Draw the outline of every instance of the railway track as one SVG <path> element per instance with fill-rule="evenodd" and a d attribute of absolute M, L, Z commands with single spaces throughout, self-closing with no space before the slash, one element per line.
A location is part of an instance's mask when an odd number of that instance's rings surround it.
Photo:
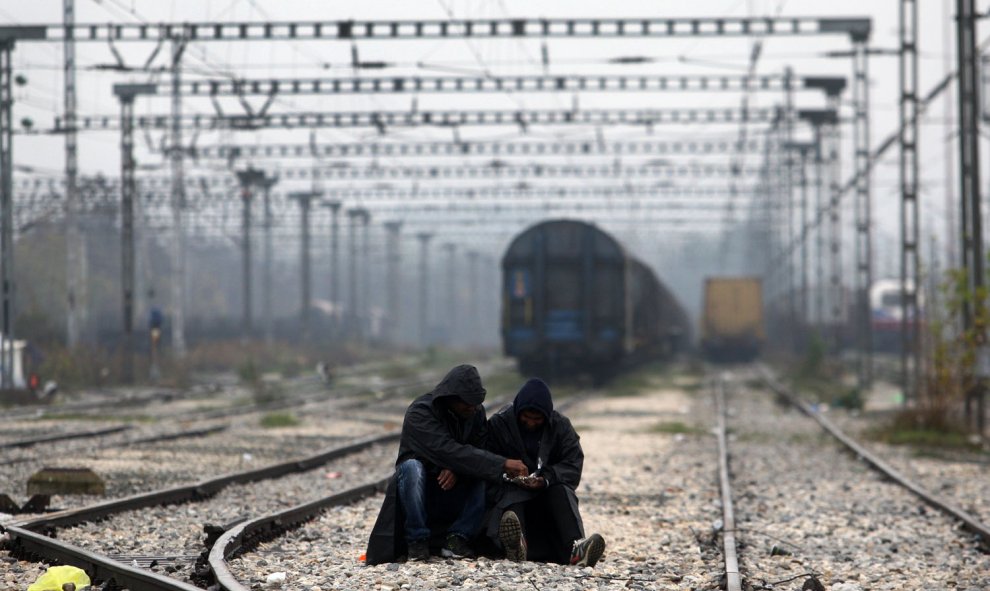
<path fill-rule="evenodd" d="M 332 487 L 316 469 L 327 465 L 344 470 L 339 460 L 362 453 L 376 457 L 381 468 L 387 468 L 387 453 L 368 454 L 369 450 L 397 441 L 398 433 L 358 441 L 304 458 L 251 470 L 234 473 L 188 485 L 159 490 L 47 515 L 10 521 L 4 525 L 7 548 L 16 555 L 42 557 L 48 561 L 77 566 L 86 570 L 96 579 L 134 590 L 153 589 L 192 589 L 197 588 L 181 577 L 192 579 L 195 574 L 189 564 L 167 576 L 134 566 L 108 556 L 120 552 L 107 551 L 106 531 L 125 532 L 128 541 L 147 542 L 161 526 L 153 521 L 183 519 L 196 528 L 192 544 L 199 543 L 198 534 L 207 524 L 228 523 L 234 512 L 245 512 L 249 500 L 255 503 L 267 496 L 271 504 L 279 504 L 278 493 L 264 490 L 273 487 L 267 481 L 303 476 L 293 489 L 297 496 L 302 489 L 318 490 L 317 484 Z M 158 553 L 169 546 L 160 539 L 152 539 Z M 188 539 L 178 541 L 186 551 L 190 543 Z M 136 528 L 134 520 L 145 523 L 144 529 Z M 49 537 L 56 531 L 61 531 L 59 540 Z M 115 519 L 131 522 L 126 524 L 112 523 Z M 179 550 L 164 555 L 184 555 Z M 359 467 L 366 468 L 368 463 L 366 458 Z M 196 505 L 207 507 L 190 511 Z M 190 533 L 193 527 L 180 528 Z M 119 534 L 110 540 L 121 539 Z M 100 550 L 87 547 L 96 545 Z"/>
<path fill-rule="evenodd" d="M 753 386 L 756 373 L 726 382 L 727 402 L 723 405 L 701 388 L 658 387 L 636 394 L 586 397 L 568 411 L 586 450 L 585 474 L 579 494 L 587 532 L 600 531 L 609 543 L 605 557 L 594 570 L 479 558 L 473 562 L 434 559 L 427 563 L 362 566 L 359 559 L 382 498 L 378 494 L 390 472 L 395 451 L 388 446 L 342 458 L 318 470 L 253 485 L 232 485 L 209 497 L 171 506 L 135 509 L 66 529 L 67 522 L 55 522 L 61 541 L 75 545 L 75 564 L 89 564 L 93 554 L 110 555 L 121 573 L 95 570 L 134 589 L 218 588 L 238 591 L 270 586 L 267 577 L 285 576 L 284 588 L 438 588 L 472 584 L 497 589 L 526 587 L 572 589 L 817 589 L 812 581 L 842 591 L 899 588 L 987 588 L 990 557 L 981 553 L 976 537 L 884 477 L 877 476 L 790 403 L 782 407 L 768 388 Z M 47 527 L 39 516 L 27 534 L 11 533 L 26 553 L 49 540 L 35 530 Z M 178 531 L 191 532 L 183 543 L 169 545 L 162 540 Z M 204 525 L 213 544 L 207 560 L 201 557 Z M 723 436 L 710 437 L 721 416 L 724 423 Z M 729 451 L 721 461 L 717 452 L 719 439 Z M 732 498 L 734 505 L 727 513 L 718 500 Z M 292 481 L 281 495 L 270 490 Z M 127 537 L 144 540 L 145 544 L 127 543 Z M 737 568 L 728 560 L 735 547 Z"/>
<path fill-rule="evenodd" d="M 48 444 L 24 453 L 20 448 L 0 449 L 0 480 L 11 484 L 25 481 L 34 470 L 52 463 L 65 467 L 89 466 L 107 477 L 109 496 L 123 496 L 197 478 L 203 473 L 229 470 L 230 465 L 271 463 L 358 436 L 378 433 L 394 427 L 406 404 L 407 395 L 419 392 L 439 379 L 437 375 L 427 375 L 412 379 L 379 380 L 372 386 L 346 385 L 329 390 L 314 380 L 305 380 L 285 387 L 292 392 L 288 399 L 265 405 L 250 404 L 201 412 L 156 412 L 160 417 L 155 423 L 120 426 L 83 441 L 72 439 L 62 442 L 53 437 L 46 438 Z M 287 436 L 258 430 L 258 421 L 264 413 L 291 408 L 313 426 L 306 434 Z M 360 374 L 354 374 L 351 379 L 364 379 Z M 213 458 L 214 466 L 202 465 Z M 80 501 L 61 499 L 60 503 Z M 153 456 L 165 456 L 163 461 Z"/>
<path fill-rule="evenodd" d="M 731 491 L 723 481 L 724 522 L 719 527 L 724 545 L 722 568 L 727 589 L 769 589 L 797 581 L 807 589 L 838 588 L 851 590 L 881 588 L 986 588 L 990 583 L 990 558 L 980 550 L 990 539 L 988 527 L 944 499 L 939 499 L 899 473 L 777 382 L 765 368 L 758 369 L 764 392 L 738 384 L 715 384 L 717 399 L 725 388 L 731 391 L 727 417 L 721 409 L 717 416 L 729 426 L 728 436 L 721 428 L 719 438 L 728 448 L 721 473 L 733 476 Z"/>

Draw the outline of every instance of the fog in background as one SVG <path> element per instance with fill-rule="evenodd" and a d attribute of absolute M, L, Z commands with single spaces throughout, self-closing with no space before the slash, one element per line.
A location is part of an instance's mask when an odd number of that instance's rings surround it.
<path fill-rule="evenodd" d="M 311 170 L 342 169 L 343 158 L 187 158 L 185 166 L 191 207 L 183 214 L 188 231 L 187 324 L 191 335 L 206 329 L 237 334 L 242 316 L 240 202 L 232 171 L 254 166 L 280 178 L 273 189 L 274 311 L 284 336 L 298 335 L 300 307 L 300 222 L 298 205 L 286 196 L 297 191 L 319 191 L 328 199 L 354 188 L 376 188 L 383 195 L 342 200 L 338 302 L 331 302 L 329 209 L 314 206 L 311 216 L 314 328 L 322 330 L 333 317 L 346 318 L 353 291 L 349 272 L 350 208 L 370 211 L 367 258 L 361 257 L 356 292 L 366 329 L 377 335 L 386 305 L 386 221 L 401 221 L 399 342 L 495 345 L 498 341 L 499 261 L 512 236 L 540 220 L 562 217 L 592 220 L 653 268 L 696 318 L 706 275 L 764 274 L 768 257 L 753 229 L 764 213 L 756 174 L 764 155 L 750 152 L 740 159 L 731 154 L 663 156 L 675 172 L 662 178 L 558 177 L 311 179 Z M 762 43 L 755 74 L 778 75 L 789 65 L 797 76 L 851 76 L 851 58 L 827 58 L 827 52 L 851 49 L 848 36 L 830 35 L 762 38 L 580 39 L 503 38 L 470 40 L 214 42 L 191 43 L 183 60 L 183 79 L 537 75 L 541 74 L 744 75 L 756 42 Z M 470 1 L 326 3 L 260 0 L 188 1 L 76 0 L 77 23 L 591 17 L 701 17 L 766 15 L 873 18 L 872 48 L 897 49 L 898 2 L 833 1 L 563 2 Z M 57 134 L 25 133 L 15 136 L 14 154 L 18 239 L 18 305 L 29 330 L 58 332 L 64 324 L 64 257 L 58 179 L 64 175 L 64 140 Z M 740 125 L 580 126 L 502 126 L 183 132 L 185 145 L 200 148 L 228 145 L 510 141 L 531 142 L 696 141 L 731 142 L 740 137 Z M 506 93 L 446 93 L 296 96 L 276 96 L 269 112 L 317 112 L 466 110 L 739 108 L 744 98 L 739 92 Z M 80 219 L 86 235 L 85 266 L 91 280 L 81 297 L 88 340 L 120 329 L 118 194 L 114 185 L 120 177 L 119 134 L 113 130 L 79 133 L 79 166 L 92 207 Z M 135 133 L 139 183 L 137 325 L 142 328 L 151 306 L 170 310 L 168 170 L 164 130 Z M 955 92 L 934 103 L 922 123 L 920 139 L 923 265 L 943 268 L 953 262 L 956 210 Z M 79 115 L 118 116 L 119 106 L 110 89 L 117 82 L 166 82 L 167 46 L 156 55 L 154 43 L 77 43 Z M 14 122 L 44 133 L 63 112 L 62 44 L 22 42 L 14 50 L 14 71 L 27 79 L 15 88 Z M 899 275 L 899 194 L 896 148 L 876 167 L 873 181 L 875 278 Z M 938 0 L 921 4 L 920 59 L 922 96 L 956 65 L 952 3 Z M 884 140 L 898 125 L 898 58 L 880 56 L 870 59 L 872 147 Z M 349 167 L 500 167 L 492 156 L 346 158 Z M 59 24 L 62 17 L 61 0 L 0 3 L 3 24 Z M 658 156 L 504 157 L 505 162 L 574 165 L 638 166 Z M 253 199 L 254 327 L 261 328 L 263 251 L 261 198 Z M 842 183 L 852 176 L 851 91 L 847 86 L 842 107 Z M 530 197 L 526 191 L 590 185 L 610 188 L 608 197 Z M 428 254 L 429 299 L 425 323 L 420 302 L 420 232 L 433 232 Z M 852 284 L 852 195 L 843 200 L 844 282 Z M 168 96 L 138 98 L 136 115 L 169 114 Z M 747 100 L 754 110 L 782 104 L 782 92 L 752 92 Z M 215 114 L 209 97 L 185 97 L 184 113 Z M 821 92 L 798 91 L 796 108 L 823 108 Z M 245 112 L 237 98 L 220 97 L 216 103 L 227 115 Z M 724 192 L 720 197 L 676 197 L 700 186 Z M 737 180 L 702 168 L 727 169 L 734 161 L 746 170 Z M 751 122 L 745 129 L 748 139 L 764 138 L 769 125 Z M 483 188 L 513 189 L 519 197 L 487 197 Z M 385 63 L 385 69 L 354 69 L 353 60 Z M 110 71 L 110 64 L 139 68 L 149 61 L 149 72 Z M 426 196 L 442 187 L 462 190 L 458 197 Z M 247 97 L 250 108 L 260 109 L 266 97 Z M 811 131 L 799 125 L 795 139 L 808 141 Z M 663 210 L 662 198 L 681 205 Z"/>

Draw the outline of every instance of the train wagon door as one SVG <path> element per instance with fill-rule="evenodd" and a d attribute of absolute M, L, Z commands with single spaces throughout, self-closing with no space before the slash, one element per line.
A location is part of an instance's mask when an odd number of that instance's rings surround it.
<path fill-rule="evenodd" d="M 554 343 L 579 343 L 585 338 L 585 322 L 584 307 L 586 284 L 584 280 L 584 265 L 587 249 L 585 243 L 585 228 L 579 224 L 557 226 L 553 232 L 546 233 L 544 237 L 543 265 L 545 282 L 540 286 L 543 291 L 543 335 L 546 341 Z"/>

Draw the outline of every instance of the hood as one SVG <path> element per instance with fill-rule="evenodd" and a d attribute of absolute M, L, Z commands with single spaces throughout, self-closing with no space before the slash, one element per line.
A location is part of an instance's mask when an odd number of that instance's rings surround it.
<path fill-rule="evenodd" d="M 553 409 L 552 399 L 550 390 L 547 384 L 538 378 L 534 378 L 527 381 L 521 388 L 514 399 L 513 406 L 514 411 L 517 416 L 521 411 L 529 409 L 540 411 L 549 422 Z"/>
<path fill-rule="evenodd" d="M 480 405 L 485 401 L 486 391 L 482 384 L 478 370 L 472 365 L 463 364 L 455 367 L 449 371 L 433 390 L 433 401 L 446 397 L 458 397 L 468 404 Z"/>

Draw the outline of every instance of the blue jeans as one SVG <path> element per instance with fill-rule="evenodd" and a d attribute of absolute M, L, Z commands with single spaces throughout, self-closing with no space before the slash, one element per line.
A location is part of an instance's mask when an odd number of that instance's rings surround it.
<path fill-rule="evenodd" d="M 411 459 L 403 462 L 397 467 L 397 484 L 398 498 L 405 515 L 405 524 L 404 529 L 407 542 L 429 539 L 431 531 L 429 526 L 431 522 L 437 521 L 452 522 L 447 529 L 447 534 L 454 534 L 470 540 L 480 528 L 484 513 L 485 505 L 484 484 L 481 480 L 459 478 L 457 483 L 450 491 L 444 491 L 434 477 L 428 476 L 420 460 Z"/>

